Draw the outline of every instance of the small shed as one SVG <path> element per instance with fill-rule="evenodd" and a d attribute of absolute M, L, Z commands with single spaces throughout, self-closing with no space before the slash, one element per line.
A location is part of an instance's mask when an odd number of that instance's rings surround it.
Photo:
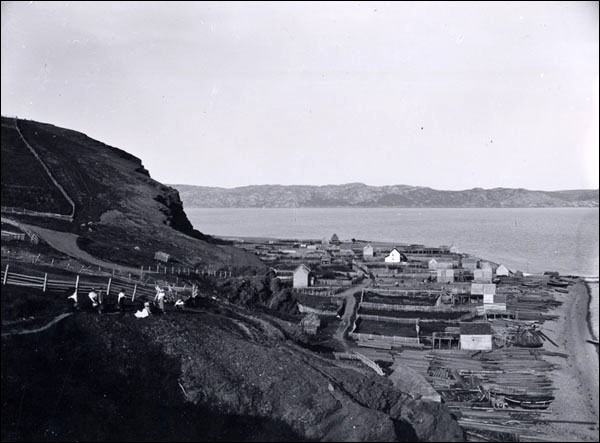
<path fill-rule="evenodd" d="M 493 303 L 493 298 L 496 294 L 496 285 L 492 283 L 471 283 L 471 295 L 483 295 L 483 303 Z"/>
<path fill-rule="evenodd" d="M 477 269 L 473 270 L 474 282 L 481 283 L 491 283 L 493 274 L 492 275 L 492 270 L 491 268 L 489 269 Z"/>
<path fill-rule="evenodd" d="M 454 270 L 452 269 L 437 269 L 437 282 L 444 283 L 451 283 L 455 281 L 455 277 Z"/>
<path fill-rule="evenodd" d="M 293 288 L 305 288 L 309 286 L 311 270 L 305 264 L 301 264 L 294 270 L 293 277 Z"/>
<path fill-rule="evenodd" d="M 170 255 L 164 252 L 158 251 L 155 254 L 154 259 L 158 261 L 160 261 L 166 263 L 169 261 Z"/>
<path fill-rule="evenodd" d="M 509 276 L 510 272 L 508 268 L 503 264 L 500 264 L 496 270 L 496 275 L 499 276 Z"/>
<path fill-rule="evenodd" d="M 327 253 L 321 256 L 321 264 L 324 265 L 330 265 L 331 263 L 331 256 Z"/>
<path fill-rule="evenodd" d="M 369 259 L 373 258 L 374 252 L 372 245 L 368 244 L 367 245 L 363 247 L 363 258 L 365 259 Z"/>
<path fill-rule="evenodd" d="M 492 329 L 490 323 L 486 322 L 477 322 L 467 323 L 460 323 L 460 345 L 461 349 L 474 350 L 491 350 L 493 346 L 492 343 Z"/>
<path fill-rule="evenodd" d="M 461 264 L 462 268 L 472 270 L 478 269 L 479 261 L 477 258 L 473 257 L 466 257 L 461 260 Z"/>
<path fill-rule="evenodd" d="M 304 332 L 310 335 L 316 335 L 320 326 L 320 318 L 314 313 L 309 313 L 301 320 L 300 324 Z"/>
<path fill-rule="evenodd" d="M 433 258 L 428 261 L 428 265 L 429 269 L 435 270 L 440 269 L 453 269 L 454 265 L 454 261 L 450 258 Z"/>

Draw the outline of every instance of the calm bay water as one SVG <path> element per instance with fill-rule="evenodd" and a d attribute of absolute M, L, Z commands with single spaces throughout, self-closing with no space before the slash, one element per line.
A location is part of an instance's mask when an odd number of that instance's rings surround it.
<path fill-rule="evenodd" d="M 352 238 L 407 243 L 420 243 L 433 246 L 444 244 L 457 246 L 461 252 L 469 252 L 493 261 L 506 264 L 510 269 L 528 272 L 541 272 L 547 270 L 555 270 L 565 274 L 573 274 L 597 276 L 599 264 L 599 210 L 584 208 L 473 209 L 332 208 L 267 209 L 253 208 L 186 208 L 186 212 L 195 228 L 209 234 L 223 236 L 246 236 L 307 239 L 329 237 L 335 232 L 342 240 Z"/>
<path fill-rule="evenodd" d="M 550 270 L 566 274 L 599 276 L 599 210 L 592 208 L 465 209 L 333 208 L 269 209 L 249 208 L 224 209 L 220 208 L 186 208 L 186 212 L 195 228 L 203 232 L 220 236 L 265 237 L 307 239 L 319 239 L 337 233 L 340 239 L 360 239 L 407 243 L 417 243 L 435 246 L 443 244 L 457 246 L 461 252 L 466 252 L 506 265 L 511 269 L 534 273 Z M 598 293 L 596 284 L 591 308 L 594 329 L 598 337 Z"/>

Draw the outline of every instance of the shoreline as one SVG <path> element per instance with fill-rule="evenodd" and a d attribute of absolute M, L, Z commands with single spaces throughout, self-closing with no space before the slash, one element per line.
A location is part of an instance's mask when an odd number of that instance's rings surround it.
<path fill-rule="evenodd" d="M 551 377 L 556 390 L 549 418 L 556 420 L 577 421 L 595 421 L 596 425 L 591 426 L 574 423 L 547 423 L 543 430 L 549 439 L 556 441 L 598 441 L 599 437 L 598 425 L 599 409 L 599 363 L 597 346 L 585 341 L 593 337 L 591 328 L 589 304 L 592 297 L 585 282 L 581 279 L 570 287 L 568 293 L 556 293 L 555 297 L 563 303 L 554 312 L 559 318 L 547 321 L 542 326 L 542 330 L 560 346 L 559 351 L 566 353 L 566 357 L 554 356 L 547 356 L 543 358 L 556 365 Z"/>
<path fill-rule="evenodd" d="M 598 341 L 599 339 L 594 330 L 592 320 L 592 309 L 593 297 L 592 288 L 589 282 L 584 280 L 585 285 L 588 293 L 588 313 L 586 319 L 588 326 L 590 334 L 594 340 Z M 595 350 L 600 353 L 597 345 Z"/>

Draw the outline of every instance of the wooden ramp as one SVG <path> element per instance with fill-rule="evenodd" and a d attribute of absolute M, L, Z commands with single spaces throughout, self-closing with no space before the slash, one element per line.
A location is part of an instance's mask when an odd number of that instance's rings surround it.
<path fill-rule="evenodd" d="M 394 371 L 388 376 L 395 386 L 402 391 L 411 394 L 420 396 L 425 400 L 441 402 L 441 396 L 429 383 L 421 374 L 407 366 L 402 364 L 400 360 L 395 360 L 395 361 L 391 368 Z"/>

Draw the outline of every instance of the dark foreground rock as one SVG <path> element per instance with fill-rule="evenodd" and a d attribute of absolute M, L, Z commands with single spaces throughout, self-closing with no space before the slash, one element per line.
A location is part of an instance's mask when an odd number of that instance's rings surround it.
<path fill-rule="evenodd" d="M 457 441 L 463 438 L 460 428 L 444 407 L 414 399 L 394 389 L 386 379 L 341 367 L 286 340 L 281 332 L 270 323 L 241 311 L 227 310 L 224 315 L 217 312 L 167 314 L 142 320 L 135 320 L 130 313 L 100 316 L 81 313 L 64 321 L 44 335 L 2 337 L 2 440 L 168 440 L 197 441 L 210 440 L 277 441 L 281 440 L 412 441 Z"/>

